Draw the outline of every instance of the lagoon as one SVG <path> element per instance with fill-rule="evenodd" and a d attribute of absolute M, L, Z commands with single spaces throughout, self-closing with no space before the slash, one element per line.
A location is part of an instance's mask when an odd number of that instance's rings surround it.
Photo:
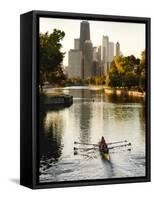
<path fill-rule="evenodd" d="M 74 87 L 54 88 L 47 88 L 46 91 L 50 93 L 68 94 L 73 96 L 73 103 L 70 107 L 56 110 L 48 110 L 45 112 L 40 112 L 39 149 L 40 155 L 40 171 L 39 182 L 48 182 L 86 180 L 97 179 L 133 177 L 145 176 L 145 104 L 143 98 L 137 97 L 123 97 L 104 93 L 102 87 L 93 87 L 85 86 L 83 87 L 78 86 Z M 108 143 L 117 141 L 126 140 L 131 143 L 131 147 L 117 148 L 110 151 L 110 162 L 107 162 L 102 159 L 97 149 L 86 150 L 85 145 L 75 145 L 74 142 L 77 141 L 83 143 L 98 143 L 102 135 L 103 135 Z M 74 153 L 74 147 L 81 148 L 81 149 Z"/>

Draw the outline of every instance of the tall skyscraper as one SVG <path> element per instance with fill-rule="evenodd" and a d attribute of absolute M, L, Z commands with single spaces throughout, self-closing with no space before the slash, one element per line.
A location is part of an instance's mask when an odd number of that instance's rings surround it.
<path fill-rule="evenodd" d="M 97 74 L 98 61 L 97 60 L 97 47 L 93 47 L 93 59 L 92 63 L 93 61 L 92 66 L 92 76 L 96 76 Z"/>
<path fill-rule="evenodd" d="M 116 55 L 117 57 L 120 56 L 120 43 L 118 41 L 116 44 Z"/>
<path fill-rule="evenodd" d="M 101 45 L 100 45 L 97 50 L 97 57 L 98 65 L 96 75 L 98 76 L 102 76 L 103 74 L 102 61 L 102 49 Z"/>
<path fill-rule="evenodd" d="M 83 50 L 84 44 L 84 43 L 86 40 L 90 40 L 90 27 L 88 21 L 82 21 L 80 25 L 80 50 Z"/>
<path fill-rule="evenodd" d="M 102 59 L 104 63 L 107 63 L 108 61 L 109 47 L 109 37 L 107 36 L 103 36 L 102 47 Z"/>
<path fill-rule="evenodd" d="M 101 51 L 102 53 L 101 49 L 101 45 L 100 45 L 97 50 L 97 59 L 98 61 L 100 65 L 101 63 Z"/>
<path fill-rule="evenodd" d="M 93 56 L 93 48 L 92 44 L 90 40 L 86 40 L 84 43 L 83 52 L 83 77 L 86 78 L 90 77 L 92 76 L 92 72 Z"/>
<path fill-rule="evenodd" d="M 109 67 L 109 37 L 107 36 L 103 36 L 102 47 L 102 57 L 103 65 L 104 71 L 103 69 L 104 75 L 108 75 L 107 74 Z"/>
<path fill-rule="evenodd" d="M 74 49 L 80 49 L 80 40 L 81 39 L 78 38 L 74 39 Z"/>
<path fill-rule="evenodd" d="M 109 57 L 108 55 L 109 60 L 108 60 L 110 64 L 113 60 L 114 56 L 114 43 L 113 42 L 109 42 Z"/>
<path fill-rule="evenodd" d="M 97 47 L 93 47 L 93 61 L 97 61 Z"/>
<path fill-rule="evenodd" d="M 76 49 L 71 49 L 68 54 L 68 75 L 69 79 L 71 77 L 77 77 L 82 78 L 82 71 L 81 67 L 82 67 L 81 63 L 82 59 L 82 52 L 80 50 Z"/>

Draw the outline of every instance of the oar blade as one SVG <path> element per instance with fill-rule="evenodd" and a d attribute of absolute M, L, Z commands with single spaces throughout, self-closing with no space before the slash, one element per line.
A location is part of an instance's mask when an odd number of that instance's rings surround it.
<path fill-rule="evenodd" d="M 86 143 L 79 142 L 75 141 L 74 144 L 89 145 L 98 146 L 98 144 Z"/>
<path fill-rule="evenodd" d="M 131 146 L 131 143 L 129 143 L 127 144 L 119 145 L 111 147 L 108 148 L 110 149 L 118 148 L 122 147 Z"/>
<path fill-rule="evenodd" d="M 115 144 L 129 142 L 126 140 L 122 140 L 124 141 L 120 141 L 108 143 L 106 144 L 110 145 Z"/>

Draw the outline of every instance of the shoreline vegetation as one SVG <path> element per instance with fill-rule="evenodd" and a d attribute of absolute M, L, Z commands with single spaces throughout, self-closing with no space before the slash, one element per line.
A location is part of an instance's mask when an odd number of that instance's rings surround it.
<path fill-rule="evenodd" d="M 146 93 L 145 92 L 141 92 L 136 90 L 129 90 L 125 88 L 103 88 L 104 92 L 107 94 L 111 94 L 119 96 L 125 96 L 140 97 L 144 98 L 146 97 Z"/>
<path fill-rule="evenodd" d="M 73 103 L 73 96 L 65 94 L 53 93 L 49 93 L 46 91 L 41 91 L 40 94 L 40 106 L 41 110 L 47 110 L 60 109 L 71 106 Z"/>

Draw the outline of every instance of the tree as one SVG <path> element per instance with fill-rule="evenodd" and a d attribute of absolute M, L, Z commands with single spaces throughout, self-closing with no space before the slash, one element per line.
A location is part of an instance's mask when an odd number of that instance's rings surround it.
<path fill-rule="evenodd" d="M 140 68 L 140 79 L 139 84 L 140 82 L 140 88 L 141 90 L 145 90 L 145 86 L 146 76 L 146 51 L 144 51 L 146 50 L 142 51 L 141 55 Z"/>
<path fill-rule="evenodd" d="M 65 77 L 61 67 L 61 63 L 64 57 L 65 53 L 63 52 L 61 52 L 62 44 L 59 42 L 64 38 L 65 34 L 64 32 L 60 30 L 55 29 L 54 28 L 53 33 L 49 34 L 48 32 L 44 33 L 40 33 L 39 37 L 40 41 L 39 52 L 39 61 L 40 79 L 40 87 L 41 85 L 41 88 L 45 81 L 52 82 L 56 82 L 65 79 Z"/>
<path fill-rule="evenodd" d="M 145 50 L 141 52 L 141 59 L 140 64 L 144 66 L 145 66 L 146 62 L 146 51 Z"/>
<path fill-rule="evenodd" d="M 142 88 L 145 84 L 145 52 L 146 51 L 142 52 L 141 60 L 137 58 L 133 55 L 125 57 L 123 56 L 115 57 L 110 66 L 110 68 L 109 72 L 107 76 L 106 83 L 108 86 L 115 87 L 129 87 L 127 88 L 136 87 L 140 87 L 138 86 L 142 85 Z"/>
<path fill-rule="evenodd" d="M 132 56 L 123 57 L 123 62 L 122 60 L 123 64 L 124 72 L 123 85 L 124 87 L 128 87 L 130 88 L 134 86 L 138 86 L 139 84 L 139 75 L 137 71 L 138 67 L 139 69 L 140 59 L 136 58 L 134 55 L 130 55 Z"/>

